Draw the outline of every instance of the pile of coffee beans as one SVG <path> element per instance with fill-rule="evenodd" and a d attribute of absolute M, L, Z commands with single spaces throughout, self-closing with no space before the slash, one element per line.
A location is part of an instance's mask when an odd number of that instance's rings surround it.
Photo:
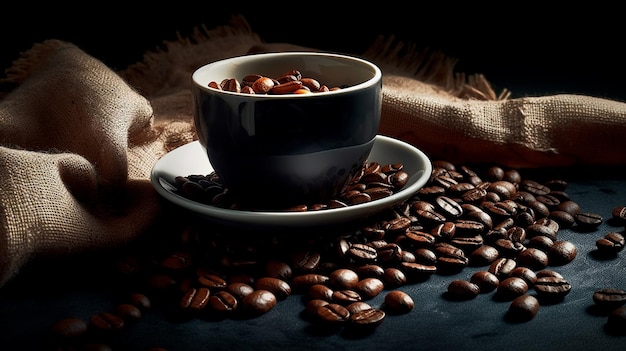
<path fill-rule="evenodd" d="M 558 235 L 563 227 L 589 231 L 603 223 L 602 216 L 582 209 L 567 193 L 567 182 L 563 180 L 536 181 L 523 178 L 517 170 L 495 166 L 477 169 L 434 160 L 432 173 L 426 185 L 405 201 L 346 228 L 325 228 L 297 235 L 277 232 L 259 234 L 253 231 L 216 227 L 207 228 L 206 222 L 197 223 L 190 217 L 179 230 L 150 233 L 148 242 L 129 249 L 116 259 L 116 266 L 129 292 L 127 299 L 116 310 L 98 313 L 87 322 L 73 318 L 61 321 L 54 328 L 54 334 L 65 343 L 88 342 L 106 346 L 107 333 L 137 321 L 143 312 L 157 305 L 174 321 L 182 322 L 195 319 L 253 318 L 272 311 L 281 301 L 294 294 L 303 296 L 302 310 L 298 313 L 314 327 L 330 331 L 345 331 L 368 335 L 394 315 L 409 313 L 414 309 L 414 299 L 401 287 L 424 282 L 434 274 L 455 275 L 470 266 L 475 272 L 467 279 L 453 279 L 443 294 L 447 299 L 468 300 L 480 294 L 493 293 L 495 299 L 509 302 L 506 315 L 512 319 L 529 321 L 539 312 L 542 305 L 560 303 L 575 287 L 556 270 L 573 261 L 578 255 L 577 246 Z M 626 323 L 626 295 L 620 289 L 604 289 L 594 295 L 594 302 L 611 308 L 609 323 L 622 326 Z M 396 180 L 405 178 L 401 165 L 379 165 L 369 162 L 363 174 L 355 184 L 362 183 L 367 174 L 378 174 L 376 184 L 394 184 Z M 204 181 L 185 176 L 178 182 L 182 191 L 196 199 L 214 185 L 201 186 Z M 598 245 L 598 250 L 616 256 L 625 242 L 621 233 L 608 233 Z M 212 204 L 224 189 L 215 189 L 217 193 L 203 197 Z M 614 219 L 624 221 L 624 212 L 616 209 Z M 384 185 L 385 189 L 401 189 L 401 180 L 394 188 Z M 368 189 L 366 185 L 357 187 L 362 194 Z M 377 305 L 371 302 L 378 296 L 383 300 Z"/>
<path fill-rule="evenodd" d="M 208 86 L 214 89 L 232 92 L 248 94 L 276 95 L 295 94 L 304 94 L 326 92 L 342 89 L 339 87 L 329 87 L 310 77 L 303 77 L 299 70 L 294 69 L 286 72 L 278 77 L 274 78 L 265 76 L 258 74 L 251 74 L 244 77 L 240 81 L 235 78 L 227 78 L 218 83 L 212 80 Z"/>
<path fill-rule="evenodd" d="M 390 196 L 403 188 L 408 183 L 409 175 L 404 169 L 404 165 L 400 163 L 382 165 L 377 162 L 370 162 L 363 165 L 359 173 L 355 175 L 346 188 L 338 198 L 331 199 L 326 203 L 304 204 L 298 204 L 285 208 L 275 209 L 279 211 L 302 212 L 341 208 L 373 201 Z M 215 172 L 205 175 L 197 175 L 177 176 L 173 185 L 179 195 L 203 204 L 232 209 L 245 209 L 237 199 L 233 197 Z"/>

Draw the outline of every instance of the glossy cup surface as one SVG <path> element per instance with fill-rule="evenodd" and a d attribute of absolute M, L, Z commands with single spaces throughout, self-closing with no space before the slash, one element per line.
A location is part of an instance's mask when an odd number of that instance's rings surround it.
<path fill-rule="evenodd" d="M 199 68 L 192 76 L 192 89 L 194 109 L 194 120 L 200 143 L 206 150 L 209 161 L 230 192 L 243 202 L 262 207 L 276 207 L 307 203 L 321 203 L 338 196 L 367 159 L 379 129 L 382 98 L 382 75 L 378 67 L 367 61 L 354 57 L 333 54 L 304 52 L 288 52 L 251 55 L 227 59 L 211 63 Z M 329 87 L 340 86 L 340 90 L 320 93 L 304 94 L 269 95 L 236 93 L 209 88 L 209 83 L 231 78 L 240 80 L 247 75 L 256 74 L 276 78 L 293 69 L 301 71 L 303 77 L 312 77 Z"/>

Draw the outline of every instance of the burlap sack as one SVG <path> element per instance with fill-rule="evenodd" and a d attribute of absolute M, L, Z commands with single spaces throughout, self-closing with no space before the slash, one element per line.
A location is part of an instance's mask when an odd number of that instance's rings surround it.
<path fill-rule="evenodd" d="M 8 70 L 2 86 L 17 85 L 16 89 L 0 97 L 0 193 L 0 286 L 15 275 L 24 264 L 37 257 L 74 253 L 122 245 L 143 233 L 159 216 L 163 205 L 148 181 L 152 166 L 165 153 L 196 138 L 191 115 L 190 75 L 198 66 L 222 58 L 263 51 L 312 50 L 291 44 L 264 43 L 249 27 L 243 18 L 234 17 L 232 25 L 208 30 L 200 27 L 192 38 L 166 43 L 162 51 L 147 53 L 144 60 L 119 72 L 114 72 L 70 43 L 52 40 L 37 44 Z M 531 167 L 565 165 L 621 164 L 625 161 L 623 136 L 626 128 L 626 104 L 587 96 L 561 95 L 510 99 L 506 90 L 497 95 L 481 75 L 467 76 L 453 72 L 455 61 L 437 53 L 426 55 L 391 39 L 378 41 L 361 56 L 378 64 L 383 71 L 383 113 L 380 133 L 408 141 L 425 151 L 432 159 L 445 159 L 455 162 L 494 162 L 513 167 Z"/>

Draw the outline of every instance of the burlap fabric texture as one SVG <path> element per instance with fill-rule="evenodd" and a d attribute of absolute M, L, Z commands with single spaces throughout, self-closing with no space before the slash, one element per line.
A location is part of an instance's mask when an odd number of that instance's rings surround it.
<path fill-rule="evenodd" d="M 164 205 L 150 184 L 149 177 L 152 166 L 164 154 L 195 139 L 191 110 L 190 75 L 199 66 L 223 58 L 260 52 L 311 49 L 285 43 L 265 43 L 248 25 L 245 19 L 234 17 L 231 25 L 210 29 L 199 28 L 191 38 L 165 43 L 163 48 L 146 54 L 144 60 L 116 73 L 71 43 L 53 40 L 37 43 L 7 70 L 1 86 L 15 86 L 0 97 L 0 262 L 0 286 L 16 275 L 32 259 L 97 250 L 122 245 L 144 233 L 159 217 Z M 381 38 L 364 53 L 348 53 L 366 58 L 378 64 L 383 71 L 383 112 L 380 133 L 410 142 L 428 154 L 431 159 L 444 159 L 459 163 L 492 162 L 512 167 L 530 167 L 576 165 L 616 165 L 625 162 L 626 104 L 590 96 L 558 95 L 511 99 L 506 90 L 496 95 L 485 77 L 454 72 L 455 60 L 438 53 L 424 53 L 391 38 Z"/>

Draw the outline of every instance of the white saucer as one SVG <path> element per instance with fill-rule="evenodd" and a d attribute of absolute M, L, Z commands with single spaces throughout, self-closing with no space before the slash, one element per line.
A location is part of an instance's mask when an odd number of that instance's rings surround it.
<path fill-rule="evenodd" d="M 223 224 L 247 227 L 271 227 L 290 228 L 332 225 L 354 221 L 374 214 L 406 200 L 427 183 L 432 171 L 432 165 L 427 156 L 420 150 L 411 145 L 399 140 L 378 134 L 368 160 L 383 164 L 402 163 L 405 171 L 409 173 L 410 179 L 403 189 L 388 197 L 362 204 L 350 206 L 343 208 L 303 212 L 268 212 L 233 210 L 212 206 L 190 200 L 176 193 L 176 188 L 172 185 L 176 176 L 185 176 L 194 174 L 205 175 L 211 173 L 213 169 L 199 142 L 195 141 L 180 147 L 170 152 L 157 161 L 151 172 L 151 181 L 157 192 L 171 202 L 194 212 L 211 221 L 218 222 Z"/>

